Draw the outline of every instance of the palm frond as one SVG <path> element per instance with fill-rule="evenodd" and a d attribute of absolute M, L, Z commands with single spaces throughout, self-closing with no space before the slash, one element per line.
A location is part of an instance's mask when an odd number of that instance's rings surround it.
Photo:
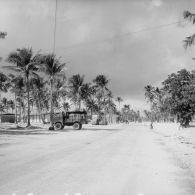
<path fill-rule="evenodd" d="M 19 67 L 15 66 L 3 66 L 2 68 L 11 70 L 17 72 L 21 72 L 21 69 Z"/>
<path fill-rule="evenodd" d="M 39 78 L 40 77 L 39 74 L 38 74 L 34 72 L 30 73 L 36 78 Z"/>
<path fill-rule="evenodd" d="M 4 39 L 7 34 L 7 32 L 0 32 L 0 38 L 3 39 Z"/>
<path fill-rule="evenodd" d="M 29 70 L 37 71 L 39 69 L 37 63 L 38 62 L 33 62 L 33 61 L 29 63 L 28 62 L 26 69 Z"/>
<path fill-rule="evenodd" d="M 183 41 L 184 45 L 184 48 L 187 49 L 187 48 L 192 46 L 193 44 L 194 46 L 195 40 L 195 34 L 191 35 L 193 36 L 185 37 L 187 38 Z"/>
<path fill-rule="evenodd" d="M 8 74 L 8 77 L 12 79 L 15 79 L 15 75 L 13 74 Z"/>
<path fill-rule="evenodd" d="M 17 52 L 12 52 L 12 54 L 11 52 L 6 60 L 7 62 L 15 64 L 18 66 L 22 66 L 22 59 L 21 58 Z"/>
<path fill-rule="evenodd" d="M 22 65 L 25 66 L 31 62 L 33 57 L 33 53 L 32 48 L 23 48 L 21 49 L 17 49 L 18 53 L 18 55 L 21 57 L 22 63 L 23 61 Z"/>
<path fill-rule="evenodd" d="M 184 11 L 183 14 L 184 19 L 188 19 L 190 21 L 194 24 L 195 24 L 195 14 L 192 13 L 188 11 Z"/>
<path fill-rule="evenodd" d="M 58 72 L 60 73 L 56 73 L 56 77 L 61 77 L 62 79 L 65 75 L 65 73 L 64 72 Z"/>
<path fill-rule="evenodd" d="M 93 81 L 97 86 L 101 88 L 105 88 L 109 82 L 109 78 L 108 80 L 107 77 L 104 75 L 98 75 Z"/>
<path fill-rule="evenodd" d="M 7 79 L 7 77 L 4 73 L 0 72 L 0 82 L 5 82 Z"/>
<path fill-rule="evenodd" d="M 49 55 L 41 56 L 38 57 L 41 63 L 41 65 L 38 70 L 43 72 L 50 77 L 64 77 L 65 67 L 66 67 L 66 63 L 60 63 L 59 58 L 58 60 L 54 54 L 47 54 Z"/>
<path fill-rule="evenodd" d="M 59 72 L 65 71 L 66 69 L 66 63 L 62 63 L 64 64 L 58 64 L 57 68 L 56 66 L 56 71 Z"/>
<path fill-rule="evenodd" d="M 118 96 L 116 99 L 117 102 L 122 102 L 124 100 L 122 98 Z"/>

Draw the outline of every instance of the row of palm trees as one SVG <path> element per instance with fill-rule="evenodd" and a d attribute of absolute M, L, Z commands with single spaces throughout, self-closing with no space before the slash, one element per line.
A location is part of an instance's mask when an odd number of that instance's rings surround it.
<path fill-rule="evenodd" d="M 108 88 L 109 80 L 105 75 L 99 75 L 90 83 L 85 82 L 84 76 L 77 74 L 68 79 L 67 80 L 65 72 L 66 68 L 66 63 L 61 62 L 54 54 L 40 54 L 42 53 L 33 54 L 32 48 L 21 48 L 9 54 L 6 60 L 10 65 L 3 66 L 4 69 L 8 69 L 11 74 L 6 75 L 0 72 L 0 93 L 9 91 L 14 94 L 14 103 L 16 115 L 19 113 L 27 116 L 27 126 L 31 126 L 30 119 L 30 115 L 35 105 L 44 123 L 43 112 L 48 112 L 50 109 L 50 119 L 51 127 L 53 127 L 53 116 L 55 109 L 59 110 L 62 109 L 66 111 L 72 106 L 77 110 L 84 108 L 90 111 L 91 115 L 95 113 L 99 115 L 107 116 L 111 117 L 113 113 L 117 111 L 111 90 Z M 119 108 L 123 98 L 117 97 L 116 101 L 119 103 Z"/>
<path fill-rule="evenodd" d="M 30 82 L 33 82 L 33 78 L 34 79 L 42 77 L 37 73 L 43 73 L 48 77 L 47 81 L 49 82 L 50 86 L 50 92 L 51 106 L 50 104 L 51 112 L 51 116 L 50 114 L 51 121 L 51 125 L 53 126 L 52 122 L 53 108 L 53 87 L 55 80 L 57 77 L 62 75 L 63 74 L 63 70 L 65 66 L 65 63 L 61 63 L 56 57 L 54 54 L 43 55 L 38 53 L 39 54 L 33 55 L 33 53 L 32 48 L 24 48 L 22 49 L 18 49 L 14 52 L 10 53 L 7 59 L 7 61 L 12 65 L 10 66 L 4 66 L 4 68 L 11 70 L 18 73 L 18 77 L 11 76 L 12 78 L 11 82 L 13 85 L 11 90 L 15 93 L 15 97 L 19 96 L 18 95 L 18 91 L 20 96 L 26 96 L 27 102 L 27 126 L 30 126 L 30 93 L 31 87 Z M 24 84 L 24 86 L 15 86 L 18 81 L 20 85 Z M 24 87 L 23 91 L 20 90 Z"/>

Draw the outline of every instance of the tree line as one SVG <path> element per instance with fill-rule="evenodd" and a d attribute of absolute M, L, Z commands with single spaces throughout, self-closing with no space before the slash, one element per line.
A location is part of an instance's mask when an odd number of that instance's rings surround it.
<path fill-rule="evenodd" d="M 51 123 L 55 109 L 68 111 L 72 105 L 75 110 L 81 110 L 81 106 L 92 113 L 91 114 L 95 113 L 101 116 L 103 111 L 104 115 L 116 113 L 116 107 L 112 93 L 108 86 L 110 80 L 104 75 L 97 75 L 91 83 L 85 82 L 84 75 L 76 74 L 67 79 L 65 72 L 66 68 L 66 63 L 61 62 L 54 54 L 44 54 L 38 53 L 34 55 L 31 48 L 21 48 L 9 54 L 6 60 L 10 65 L 4 66 L 2 67 L 9 70 L 13 73 L 7 75 L 2 72 L 0 74 L 0 92 L 11 92 L 15 97 L 12 105 L 15 104 L 15 109 L 16 112 L 20 112 L 23 116 L 27 116 L 27 126 L 30 126 L 30 115 L 34 105 L 42 117 L 42 112 L 46 112 L 50 110 L 50 115 Z M 6 98 L 3 98 L 1 106 L 1 110 L 8 108 L 6 104 Z M 16 109 L 17 104 L 19 106 L 19 110 Z M 45 122 L 43 116 L 42 118 L 43 122 Z"/>
<path fill-rule="evenodd" d="M 152 121 L 157 121 L 164 120 L 162 121 L 172 120 L 176 119 L 183 127 L 187 127 L 192 120 L 194 116 L 195 112 L 195 71 L 190 71 L 183 69 L 175 73 L 170 74 L 162 83 L 162 87 L 155 87 L 151 85 L 147 85 L 145 88 L 145 96 L 151 106 L 151 111 L 145 111 L 145 116 Z M 195 33 L 185 38 L 184 42 L 183 40 L 185 50 L 195 44 L 195 40 Z M 188 11 L 184 11 L 183 14 L 184 19 L 188 20 L 194 24 L 195 24 L 195 14 Z"/>
<path fill-rule="evenodd" d="M 0 72 L 0 97 L 2 93 L 12 93 L 14 97 L 14 100 L 8 100 L 5 97 L 0 100 L 0 111 L 2 112 L 15 111 L 16 119 L 16 123 L 21 120 L 27 123 L 27 127 L 31 125 L 31 118 L 32 112 L 36 107 L 43 123 L 46 123 L 44 114 L 50 112 L 50 122 L 52 127 L 53 125 L 52 121 L 54 112 L 65 111 L 69 111 L 71 108 L 79 111 L 82 109 L 87 110 L 92 119 L 93 114 L 98 115 L 97 125 L 101 120 L 105 125 L 108 122 L 112 122 L 112 118 L 114 114 L 119 116 L 121 122 L 123 122 L 128 112 L 124 113 L 125 104 L 123 108 L 121 108 L 122 97 L 118 97 L 114 98 L 112 91 L 108 87 L 110 80 L 104 75 L 98 75 L 90 82 L 86 82 L 84 75 L 77 74 L 73 75 L 69 78 L 66 77 L 66 63 L 62 62 L 53 54 L 44 54 L 38 53 L 34 55 L 32 48 L 22 48 L 10 53 L 5 61 L 9 63 L 1 68 L 9 70 L 7 74 Z M 128 113 L 129 116 L 128 119 L 132 118 L 136 119 L 135 115 L 138 113 L 129 108 Z M 116 104 L 118 101 L 118 110 Z"/>
<path fill-rule="evenodd" d="M 9 100 L 4 97 L 0 101 L 0 111 L 2 112 L 15 111 L 16 119 L 16 124 L 19 117 L 19 121 L 27 122 L 27 126 L 31 125 L 30 118 L 31 120 L 32 111 L 36 108 L 43 123 L 46 123 L 44 114 L 50 112 L 50 118 L 51 126 L 53 126 L 52 121 L 54 112 L 58 111 L 68 111 L 72 108 L 79 111 L 84 109 L 90 113 L 91 119 L 93 114 L 98 115 L 97 125 L 101 121 L 105 124 L 114 120 L 112 118 L 114 114 L 118 116 L 116 121 L 125 122 L 125 120 L 133 121 L 137 121 L 140 117 L 139 111 L 130 110 L 130 105 L 124 105 L 121 109 L 121 103 L 124 100 L 119 96 L 115 98 L 108 86 L 110 81 L 105 75 L 98 75 L 90 82 L 85 82 L 85 76 L 78 74 L 73 75 L 69 78 L 66 77 L 66 63 L 63 62 L 53 54 L 49 54 L 33 53 L 32 48 L 22 48 L 10 53 L 5 61 L 10 64 L 2 67 L 12 73 L 5 74 L 0 71 L 0 98 L 2 92 L 6 93 L 8 92 L 14 94 L 14 100 Z M 8 33 L 5 32 L 0 32 L 0 38 L 4 39 Z M 118 102 L 118 110 L 116 104 Z"/>
<path fill-rule="evenodd" d="M 15 109 L 15 115 L 19 117 L 20 121 L 26 122 L 28 127 L 31 125 L 30 116 L 35 107 L 37 109 L 43 123 L 46 123 L 44 114 L 50 112 L 50 122 L 53 127 L 52 120 L 54 112 L 64 111 L 68 111 L 72 108 L 79 111 L 84 108 L 91 117 L 94 114 L 98 115 L 97 125 L 101 120 L 105 124 L 112 121 L 113 114 L 118 115 L 118 121 L 125 122 L 125 120 L 134 121 L 138 121 L 140 117 L 139 111 L 130 110 L 130 105 L 124 105 L 121 109 L 121 102 L 123 101 L 121 97 L 114 98 L 112 91 L 108 87 L 110 80 L 104 75 L 98 75 L 90 82 L 85 82 L 85 78 L 84 75 L 77 74 L 73 75 L 69 78 L 66 77 L 66 63 L 61 62 L 54 54 L 40 54 L 42 53 L 33 54 L 32 48 L 22 48 L 10 53 L 5 61 L 10 64 L 2 67 L 4 69 L 8 69 L 9 74 L 0 73 L 0 95 L 2 92 L 6 93 L 8 92 L 14 94 L 14 100 L 8 100 L 4 97 L 1 101 L 1 105 L 0 110 L 7 112 L 11 110 L 12 114 Z M 118 101 L 118 110 L 116 104 Z M 18 121 L 16 116 L 16 118 L 16 124 Z"/>
<path fill-rule="evenodd" d="M 151 112 L 148 112 L 148 117 L 153 121 L 168 121 L 176 119 L 182 126 L 187 127 L 192 120 L 195 113 L 195 75 L 193 71 L 187 71 L 185 68 L 175 73 L 170 74 L 162 83 L 162 87 L 161 88 L 148 85 L 145 88 L 145 96 L 151 105 Z"/>

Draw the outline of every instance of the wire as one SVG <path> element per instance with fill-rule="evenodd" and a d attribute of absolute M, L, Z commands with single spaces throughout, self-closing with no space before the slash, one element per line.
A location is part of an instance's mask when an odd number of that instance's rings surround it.
<path fill-rule="evenodd" d="M 147 28 L 136 31 L 123 34 L 123 36 L 124 36 L 128 35 L 142 32 L 147 31 L 153 30 L 166 27 L 169 26 L 177 24 L 179 24 L 185 21 L 185 20 L 181 21 L 180 21 L 167 24 L 163 25 L 160 25 L 149 28 Z"/>
<path fill-rule="evenodd" d="M 100 40 L 91 41 L 87 42 L 82 42 L 77 44 L 71 45 L 67 47 L 58 47 L 58 49 L 60 49 L 64 50 L 80 46 L 90 45 L 92 44 L 96 44 L 107 41 L 116 39 L 120 39 L 131 35 L 134 34 L 143 32 L 148 31 L 156 30 L 162 28 L 168 27 L 173 25 L 178 24 L 185 22 L 185 20 L 182 21 L 174 22 L 162 25 L 154 26 L 150 28 L 147 28 L 141 29 L 137 31 L 128 32 L 114 37 L 104 39 Z"/>
<path fill-rule="evenodd" d="M 53 37 L 54 35 L 53 40 L 53 53 L 55 53 L 56 41 L 56 31 L 57 17 L 57 7 L 58 9 L 57 4 L 57 0 L 56 0 L 55 7 L 55 15 L 54 26 L 54 30 Z"/>

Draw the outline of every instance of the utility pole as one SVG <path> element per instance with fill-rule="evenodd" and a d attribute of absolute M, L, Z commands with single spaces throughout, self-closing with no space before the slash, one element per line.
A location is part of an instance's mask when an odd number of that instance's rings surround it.
<path fill-rule="evenodd" d="M 0 114 L 0 118 L 1 122 L 0 123 L 2 128 L 2 109 L 1 96 L 1 91 L 0 93 L 0 110 L 1 108 Z"/>
<path fill-rule="evenodd" d="M 55 2 L 55 11 L 54 26 L 53 41 L 53 56 L 54 54 L 53 64 L 54 66 L 55 61 L 55 57 L 54 53 L 55 55 L 56 40 L 56 31 L 57 15 L 57 0 Z M 50 118 L 50 122 L 51 126 L 50 126 L 49 130 L 54 130 L 53 121 L 53 111 L 54 113 L 53 106 L 53 77 L 51 81 L 52 82 L 51 85 L 51 105 L 50 107 L 51 111 Z"/>

